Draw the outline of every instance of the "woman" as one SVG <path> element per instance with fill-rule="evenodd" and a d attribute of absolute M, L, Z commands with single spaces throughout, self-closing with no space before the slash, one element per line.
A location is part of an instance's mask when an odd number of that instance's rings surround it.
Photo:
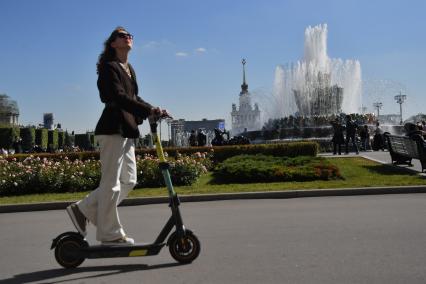
<path fill-rule="evenodd" d="M 126 197 L 131 189 L 136 185 L 137 176 L 134 139 L 139 137 L 138 124 L 151 115 L 168 114 L 165 110 L 153 107 L 138 96 L 138 87 L 135 72 L 128 62 L 128 54 L 132 47 L 134 37 L 122 27 L 117 27 L 111 34 L 104 44 L 104 49 L 99 58 L 97 65 L 98 78 L 97 83 L 101 100 L 105 105 L 104 109 L 95 129 L 95 134 L 100 146 L 101 176 L 99 187 L 89 194 L 83 199 L 67 207 L 68 214 L 79 232 L 84 236 L 86 235 L 86 224 L 88 220 L 97 227 L 96 239 L 105 245 L 134 244 L 134 240 L 126 235 L 120 222 L 117 209 L 118 204 Z"/>

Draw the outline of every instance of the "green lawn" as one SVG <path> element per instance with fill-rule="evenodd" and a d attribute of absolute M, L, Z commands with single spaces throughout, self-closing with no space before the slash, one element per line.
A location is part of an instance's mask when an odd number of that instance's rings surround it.
<path fill-rule="evenodd" d="M 296 190 L 303 189 L 347 188 L 362 187 L 395 186 L 422 185 L 426 185 L 426 179 L 419 175 L 408 170 L 380 164 L 360 157 L 352 158 L 336 158 L 330 159 L 330 162 L 336 165 L 339 169 L 344 179 L 340 180 L 300 182 L 285 182 L 263 183 L 239 184 L 211 184 L 211 174 L 203 175 L 194 185 L 177 187 L 175 189 L 178 193 L 183 195 L 200 194 L 227 193 L 243 192 L 266 191 Z M 0 197 L 0 204 L 8 204 L 59 201 L 69 201 L 78 200 L 85 196 L 88 192 L 80 193 L 48 194 L 29 195 L 9 197 Z M 130 197 L 143 197 L 166 196 L 167 192 L 165 188 L 146 188 L 142 189 L 136 189 L 131 192 Z"/>

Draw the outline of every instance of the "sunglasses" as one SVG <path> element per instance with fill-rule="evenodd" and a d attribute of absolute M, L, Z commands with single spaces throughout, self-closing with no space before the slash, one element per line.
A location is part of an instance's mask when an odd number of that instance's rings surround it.
<path fill-rule="evenodd" d="M 120 38 L 124 38 L 133 39 L 133 35 L 132 35 L 128 33 L 119 33 L 116 35 Z"/>

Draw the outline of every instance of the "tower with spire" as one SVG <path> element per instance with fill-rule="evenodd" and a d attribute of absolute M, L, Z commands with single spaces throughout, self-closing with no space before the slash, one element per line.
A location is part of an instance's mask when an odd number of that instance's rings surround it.
<path fill-rule="evenodd" d="M 239 95 L 239 108 L 237 108 L 236 104 L 232 104 L 231 119 L 232 117 L 232 127 L 231 131 L 232 135 L 238 135 L 246 131 L 257 130 L 261 129 L 260 120 L 260 111 L 257 103 L 255 103 L 253 108 L 251 101 L 251 95 L 248 90 L 248 86 L 246 82 L 246 78 L 245 69 L 246 60 L 242 58 L 243 74 L 243 83 L 241 86 L 241 91 Z"/>

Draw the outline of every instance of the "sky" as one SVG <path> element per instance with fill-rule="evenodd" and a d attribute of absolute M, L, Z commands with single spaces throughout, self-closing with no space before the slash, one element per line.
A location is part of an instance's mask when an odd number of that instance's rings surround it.
<path fill-rule="evenodd" d="M 368 112 L 374 112 L 373 102 L 380 101 L 384 104 L 379 114 L 399 113 L 399 106 L 394 99 L 401 88 L 408 97 L 403 107 L 403 117 L 425 112 L 426 70 L 426 0 L 353 0 L 324 0 L 320 1 L 294 0 L 183 0 L 179 1 L 165 0 L 72 0 L 0 0 L 0 91 L 17 101 L 20 111 L 19 122 L 24 125 L 42 123 L 43 113 L 54 113 L 55 123 L 61 123 L 62 128 L 79 133 L 94 130 L 103 108 L 96 85 L 96 63 L 104 42 L 115 27 L 123 26 L 134 35 L 134 46 L 129 57 L 137 75 L 141 97 L 152 104 L 169 110 L 176 119 L 196 120 L 224 118 L 227 129 L 231 128 L 230 115 L 232 102 L 237 104 L 242 81 L 241 58 L 246 58 L 246 77 L 250 92 L 270 94 L 272 90 L 276 65 L 299 61 L 303 58 L 304 30 L 309 26 L 328 24 L 328 54 L 330 58 L 353 59 L 360 61 L 364 84 L 371 87 L 363 92 L 363 101 Z M 144 135 L 149 129 L 145 126 L 141 129 Z"/>

